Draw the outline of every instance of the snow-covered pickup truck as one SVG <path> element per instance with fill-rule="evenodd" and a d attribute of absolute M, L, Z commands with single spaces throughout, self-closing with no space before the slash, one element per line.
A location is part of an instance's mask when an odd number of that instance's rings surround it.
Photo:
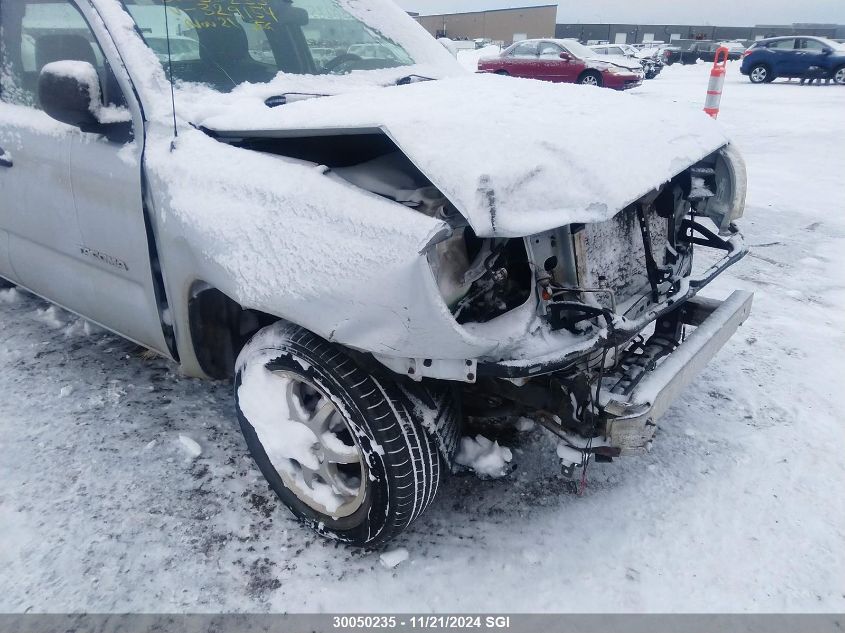
<path fill-rule="evenodd" d="M 169 0 L 167 6 L 144 0 L 0 0 L 0 276 L 174 360 L 187 375 L 234 380 L 238 416 L 249 450 L 273 489 L 290 509 L 320 533 L 357 545 L 375 545 L 395 536 L 426 509 L 451 465 L 464 418 L 530 415 L 561 439 L 558 451 L 567 473 L 588 461 L 643 451 L 653 439 L 656 419 L 748 315 L 752 296 L 738 291 L 722 302 L 696 297 L 700 289 L 747 252 L 734 222 L 743 212 L 746 178 L 742 160 L 714 122 L 701 113 L 666 106 L 664 111 L 610 91 L 466 73 L 438 42 L 395 5 L 381 0 Z M 194 54 L 164 55 L 159 38 L 195 39 Z M 645 145 L 651 149 L 634 162 L 605 160 Z M 717 253 L 694 271 L 693 249 Z M 390 55 L 358 56 L 358 45 Z"/>

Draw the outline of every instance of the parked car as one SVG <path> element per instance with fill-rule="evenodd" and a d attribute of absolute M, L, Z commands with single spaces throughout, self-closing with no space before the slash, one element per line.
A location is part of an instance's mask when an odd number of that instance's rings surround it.
<path fill-rule="evenodd" d="M 768 83 L 778 78 L 798 78 L 804 76 L 812 65 L 823 69 L 836 84 L 845 85 L 845 45 L 820 37 L 777 37 L 757 41 L 744 54 L 740 70 L 742 74 L 748 76 L 752 83 Z"/>
<path fill-rule="evenodd" d="M 592 459 L 641 453 L 651 445 L 660 415 L 749 315 L 751 294 L 738 290 L 723 301 L 700 298 L 698 292 L 747 252 L 736 222 L 743 214 L 746 186 L 744 162 L 716 123 L 698 111 L 650 105 L 609 92 L 468 73 L 409 16 L 389 0 L 337 0 L 330 20 L 308 18 L 315 2 L 285 1 L 264 12 L 259 1 L 237 19 L 209 14 L 206 0 L 162 4 L 177 23 L 196 24 L 201 56 L 172 65 L 172 84 L 143 35 L 152 31 L 148 0 L 0 0 L 0 276 L 180 364 L 182 375 L 232 380 L 238 421 L 251 455 L 282 503 L 317 532 L 353 545 L 373 546 L 395 537 L 428 507 L 453 465 L 465 415 L 501 423 L 503 416 L 531 415 L 560 439 L 556 454 L 569 475 Z M 565 41 L 567 64 L 626 78 L 631 69 L 591 58 Z M 320 69 L 310 56 L 307 37 L 339 52 Z M 36 31 L 22 18 L 35 2 L 49 14 Z M 33 68 L 20 64 L 22 30 L 34 41 Z M 709 268 L 693 271 L 693 252 L 716 253 Z M 382 42 L 391 57 L 364 57 L 365 49 Z M 280 57 L 272 64 L 252 57 L 250 50 L 270 50 Z M 608 161 L 608 155 L 640 152 L 637 161 Z"/>
<path fill-rule="evenodd" d="M 718 47 L 723 47 L 728 49 L 728 59 L 732 61 L 740 60 L 745 51 L 749 48 L 749 43 L 737 40 L 736 41 L 722 42 L 718 43 Z"/>
<path fill-rule="evenodd" d="M 648 52 L 644 53 L 637 49 L 629 45 L 619 44 L 607 44 L 603 45 L 592 45 L 588 47 L 600 56 L 607 56 L 625 58 L 632 61 L 638 60 L 643 70 L 645 79 L 652 79 L 657 76 L 662 69 L 664 64 L 659 60 L 651 56 Z"/>
<path fill-rule="evenodd" d="M 606 87 L 619 90 L 634 88 L 642 84 L 644 74 L 638 61 L 620 57 L 603 56 L 574 40 L 548 40 L 534 39 L 521 41 L 503 50 L 499 56 L 480 60 L 477 68 L 481 72 L 544 80 L 554 82 L 574 83 Z"/>
<path fill-rule="evenodd" d="M 721 44 L 710 41 L 695 41 L 690 44 L 688 48 L 684 49 L 677 46 L 671 46 L 664 49 L 664 61 L 667 65 L 671 65 L 675 63 L 681 63 L 685 65 L 695 64 L 700 60 L 708 62 L 713 62 L 717 50 Z M 735 53 L 735 59 L 739 58 L 740 53 Z"/>

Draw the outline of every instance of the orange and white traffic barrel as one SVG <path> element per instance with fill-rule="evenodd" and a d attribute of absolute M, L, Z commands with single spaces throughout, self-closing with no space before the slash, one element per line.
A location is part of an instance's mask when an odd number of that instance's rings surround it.
<path fill-rule="evenodd" d="M 729 53 L 729 49 L 725 47 L 719 47 L 716 52 L 708 86 L 705 103 L 704 111 L 713 118 L 717 118 L 719 112 L 722 93 L 726 72 Z"/>

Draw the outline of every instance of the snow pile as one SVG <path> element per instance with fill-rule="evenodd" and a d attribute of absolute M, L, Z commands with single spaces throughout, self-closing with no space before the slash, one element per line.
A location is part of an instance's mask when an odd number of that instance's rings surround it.
<path fill-rule="evenodd" d="M 479 49 L 471 50 L 461 50 L 457 52 L 457 60 L 464 68 L 475 73 L 478 69 L 479 60 L 496 57 L 501 53 L 501 49 L 497 46 L 493 45 L 489 45 Z"/>
<path fill-rule="evenodd" d="M 530 432 L 535 428 L 536 424 L 534 421 L 529 418 L 525 417 L 519 417 L 516 422 L 515 426 L 518 431 L 523 432 Z"/>
<path fill-rule="evenodd" d="M 8 288 L 6 289 L 0 289 L 0 303 L 5 304 L 10 304 L 17 303 L 20 298 L 20 294 L 16 288 Z"/>
<path fill-rule="evenodd" d="M 497 478 L 505 476 L 509 471 L 508 465 L 512 459 L 512 454 L 511 450 L 479 434 L 474 438 L 468 436 L 462 437 L 459 452 L 455 458 L 455 462 L 470 469 L 482 478 Z"/>
<path fill-rule="evenodd" d="M 380 554 L 379 559 L 381 565 L 385 568 L 392 569 L 409 558 L 409 551 L 405 548 L 396 548 Z"/>
<path fill-rule="evenodd" d="M 183 434 L 179 434 L 178 439 L 181 447 L 191 459 L 195 459 L 201 455 L 202 449 L 198 442 L 188 436 Z"/>
<path fill-rule="evenodd" d="M 46 308 L 36 310 L 34 317 L 35 319 L 53 329 L 61 328 L 65 326 L 65 322 L 61 318 L 62 310 L 56 306 L 52 305 Z"/>

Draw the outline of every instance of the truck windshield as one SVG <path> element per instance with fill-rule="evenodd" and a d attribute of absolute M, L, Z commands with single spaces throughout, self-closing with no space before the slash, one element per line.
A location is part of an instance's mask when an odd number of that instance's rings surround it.
<path fill-rule="evenodd" d="M 167 0 L 166 4 L 153 0 L 130 0 L 124 3 L 147 44 L 153 49 L 167 72 L 172 72 L 172 80 L 207 84 L 220 91 L 228 91 L 242 83 L 261 83 L 269 81 L 280 72 L 296 74 L 345 74 L 350 72 L 413 65 L 414 61 L 402 47 L 344 9 L 337 0 Z"/>

